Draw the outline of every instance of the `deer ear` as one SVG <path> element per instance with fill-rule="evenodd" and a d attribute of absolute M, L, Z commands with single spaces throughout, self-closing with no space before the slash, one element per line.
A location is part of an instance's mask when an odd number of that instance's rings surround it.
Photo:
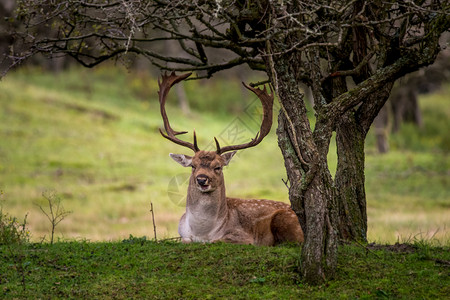
<path fill-rule="evenodd" d="M 190 156 L 185 155 L 181 154 L 175 154 L 169 153 L 170 157 L 176 161 L 176 162 L 185 167 L 188 167 L 192 165 L 192 157 Z"/>
<path fill-rule="evenodd" d="M 228 152 L 221 155 L 221 156 L 225 161 L 225 165 L 223 166 L 227 166 L 233 157 L 236 153 L 238 151 L 234 151 L 232 152 Z"/>

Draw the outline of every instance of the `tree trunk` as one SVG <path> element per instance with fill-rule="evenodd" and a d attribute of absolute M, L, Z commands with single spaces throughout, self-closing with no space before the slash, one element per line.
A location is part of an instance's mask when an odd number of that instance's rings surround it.
<path fill-rule="evenodd" d="M 334 182 L 336 191 L 336 200 L 338 208 L 338 224 L 339 238 L 345 240 L 367 241 L 367 222 L 364 167 L 365 161 L 364 144 L 366 135 L 373 121 L 385 104 L 389 96 L 394 82 L 392 81 L 385 84 L 376 91 L 370 94 L 360 107 L 356 110 L 349 110 L 341 117 L 336 125 L 336 139 L 338 159 L 337 169 Z"/>
<path fill-rule="evenodd" d="M 336 140 L 338 160 L 335 178 L 336 198 L 338 205 L 339 222 L 338 223 L 339 237 L 344 240 L 356 240 L 367 241 L 367 220 L 365 191 L 364 160 L 364 145 L 365 135 L 360 126 L 356 123 L 354 111 L 348 111 L 340 120 L 336 127 Z"/>
<path fill-rule="evenodd" d="M 282 108 L 280 112 L 277 132 L 280 148 L 284 157 L 287 174 L 290 183 L 289 195 L 293 210 L 296 212 L 305 235 L 305 241 L 302 249 L 301 262 L 301 272 L 305 281 L 311 284 L 319 284 L 325 281 L 325 273 L 328 280 L 333 277 L 337 262 L 337 239 L 336 232 L 333 227 L 332 204 L 334 200 L 333 196 L 332 179 L 327 166 L 327 159 L 328 145 L 331 138 L 331 128 L 324 130 L 320 140 L 326 141 L 321 145 L 316 142 L 311 130 L 303 97 L 299 90 L 292 67 L 292 58 L 279 55 L 273 65 L 273 70 L 275 74 L 271 74 L 272 83 L 276 87 Z"/>

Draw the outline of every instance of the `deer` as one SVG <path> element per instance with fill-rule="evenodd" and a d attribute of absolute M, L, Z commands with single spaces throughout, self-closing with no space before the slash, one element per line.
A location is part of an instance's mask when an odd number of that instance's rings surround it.
<path fill-rule="evenodd" d="M 179 221 L 178 232 L 183 243 L 199 242 L 208 243 L 222 242 L 240 244 L 248 244 L 260 246 L 272 246 L 287 242 L 300 243 L 304 241 L 303 232 L 296 214 L 288 204 L 271 200 L 261 199 L 243 199 L 226 197 L 223 168 L 228 165 L 237 151 L 258 145 L 271 130 L 274 93 L 269 94 L 266 89 L 255 88 L 243 83 L 246 88 L 254 93 L 260 99 L 263 109 L 263 117 L 260 129 L 255 138 L 244 144 L 221 147 L 217 139 L 215 138 L 216 151 L 205 151 L 198 148 L 195 129 L 193 135 L 193 143 L 179 139 L 177 136 L 188 132 L 172 130 L 165 108 L 166 99 L 171 87 L 189 77 L 192 73 L 188 73 L 177 76 L 174 71 L 170 75 L 166 73 L 161 75 L 161 82 L 158 78 L 160 111 L 163 121 L 165 133 L 160 127 L 160 132 L 163 137 L 179 145 L 189 148 L 194 152 L 193 156 L 170 153 L 170 157 L 184 167 L 191 167 L 192 171 L 190 176 L 186 200 L 186 210 Z"/>

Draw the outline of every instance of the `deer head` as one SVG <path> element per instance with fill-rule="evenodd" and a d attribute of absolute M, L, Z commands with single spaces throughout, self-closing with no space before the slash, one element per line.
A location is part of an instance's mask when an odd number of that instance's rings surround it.
<path fill-rule="evenodd" d="M 199 151 L 193 156 L 189 156 L 182 154 L 170 154 L 171 157 L 177 162 L 183 166 L 192 168 L 192 173 L 191 178 L 195 179 L 191 183 L 201 192 L 205 193 L 214 191 L 219 187 L 223 185 L 224 180 L 222 171 L 223 167 L 228 165 L 236 151 L 226 153 L 221 155 L 211 151 Z"/>
<path fill-rule="evenodd" d="M 201 151 L 198 146 L 195 130 L 193 136 L 193 143 L 181 140 L 176 136 L 187 133 L 186 131 L 177 131 L 173 130 L 169 122 L 165 109 L 165 104 L 168 93 L 171 87 L 177 83 L 189 77 L 192 73 L 189 73 L 177 76 L 173 71 L 170 75 L 162 74 L 162 81 L 158 81 L 159 85 L 159 98 L 161 114 L 164 122 L 165 133 L 160 128 L 160 133 L 166 138 L 177 144 L 184 146 L 194 151 L 194 156 L 190 156 L 181 154 L 169 154 L 173 159 L 184 167 L 192 167 L 191 184 L 194 184 L 200 192 L 207 193 L 215 191 L 218 187 L 223 185 L 223 179 L 222 168 L 228 165 L 237 150 L 253 147 L 259 144 L 270 131 L 272 122 L 273 94 L 268 94 L 265 88 L 263 90 L 251 87 L 243 83 L 245 87 L 257 95 L 261 102 L 263 107 L 263 118 L 260 130 L 250 142 L 243 144 L 220 147 L 218 140 L 215 137 L 216 151 Z"/>

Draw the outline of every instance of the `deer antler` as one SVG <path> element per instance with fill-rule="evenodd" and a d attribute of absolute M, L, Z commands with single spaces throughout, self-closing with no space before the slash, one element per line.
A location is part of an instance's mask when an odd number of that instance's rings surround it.
<path fill-rule="evenodd" d="M 183 131 L 179 132 L 172 129 L 169 122 L 165 109 L 165 104 L 166 98 L 171 87 L 177 83 L 189 77 L 193 73 L 188 73 L 176 76 L 174 71 L 170 75 L 162 74 L 162 82 L 160 82 L 158 78 L 159 89 L 158 94 L 159 94 L 159 98 L 161 115 L 163 119 L 166 134 L 160 129 L 159 129 L 162 136 L 171 141 L 179 145 L 184 146 L 196 152 L 200 151 L 197 145 L 197 141 L 195 131 L 194 132 L 194 144 L 190 143 L 177 138 L 176 135 L 184 134 L 188 131 Z"/>
<path fill-rule="evenodd" d="M 221 154 L 229 151 L 238 150 L 249 148 L 258 145 L 270 131 L 272 123 L 272 119 L 273 103 L 274 97 L 273 93 L 268 94 L 265 85 L 263 90 L 256 88 L 251 87 L 243 83 L 243 85 L 257 95 L 261 102 L 263 109 L 263 118 L 260 130 L 256 135 L 254 139 L 249 142 L 245 144 L 225 146 L 226 147 L 221 148 L 216 138 L 214 138 L 215 140 L 217 150 L 215 151 L 219 154 Z"/>

